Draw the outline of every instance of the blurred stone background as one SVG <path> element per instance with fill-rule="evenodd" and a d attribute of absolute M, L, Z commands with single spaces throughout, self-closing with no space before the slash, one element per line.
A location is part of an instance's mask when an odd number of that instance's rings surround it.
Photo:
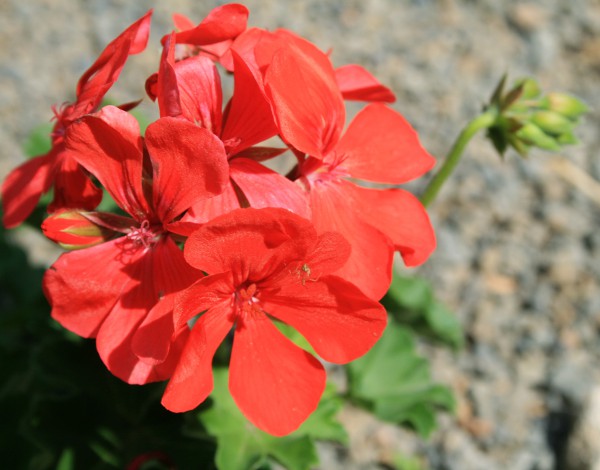
<path fill-rule="evenodd" d="M 438 234 L 438 250 L 418 272 L 433 282 L 438 296 L 461 317 L 468 339 L 466 348 L 457 354 L 423 344 L 423 353 L 432 358 L 435 377 L 455 388 L 459 403 L 457 416 L 443 416 L 440 430 L 427 442 L 420 442 L 411 433 L 380 423 L 360 411 L 348 408 L 342 414 L 353 440 L 349 450 L 322 445 L 322 468 L 377 469 L 391 463 L 398 452 L 419 454 L 433 469 L 486 470 L 504 469 L 527 470 L 600 468 L 600 184 L 600 0 L 542 0 L 516 1 L 476 0 L 262 1 L 244 1 L 251 11 L 250 24 L 268 28 L 287 27 L 315 42 L 323 50 L 333 49 L 333 64 L 361 63 L 395 91 L 399 99 L 394 106 L 416 127 L 427 150 L 441 159 L 464 124 L 482 108 L 503 72 L 514 78 L 526 75 L 536 76 L 545 91 L 558 90 L 577 95 L 591 108 L 578 132 L 582 145 L 567 148 L 561 155 L 533 152 L 527 161 L 509 152 L 503 162 L 481 136 L 473 141 L 456 173 L 429 210 Z M 111 0 L 0 0 L 0 179 L 24 159 L 20 145 L 34 127 L 52 117 L 50 106 L 73 98 L 76 81 L 108 42 L 149 8 L 155 8 L 150 45 L 145 54 L 132 57 L 109 97 L 118 103 L 144 97 L 144 79 L 156 69 L 160 52 L 159 38 L 171 30 L 171 13 L 184 13 L 198 23 L 219 2 L 174 0 L 166 2 Z M 36 241 L 30 250 L 37 262 L 50 263 L 54 254 L 43 241 Z M 13 236 L 26 240 L 31 234 L 18 229 Z M 410 186 L 417 192 L 424 188 L 425 179 Z"/>

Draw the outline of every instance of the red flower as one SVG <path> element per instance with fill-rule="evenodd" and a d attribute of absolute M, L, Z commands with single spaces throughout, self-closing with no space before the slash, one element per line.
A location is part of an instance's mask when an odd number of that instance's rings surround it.
<path fill-rule="evenodd" d="M 196 26 L 186 17 L 180 14 L 174 14 L 173 18 L 176 28 L 181 32 L 175 33 L 175 43 L 190 46 L 182 58 L 192 55 L 201 55 L 220 62 L 227 70 L 232 71 L 234 66 L 232 60 L 230 49 L 234 39 L 246 30 L 249 11 L 243 4 L 225 4 L 212 10 L 201 23 Z M 168 36 L 164 36 L 162 41 L 165 45 Z"/>
<path fill-rule="evenodd" d="M 211 197 L 223 191 L 228 174 L 225 151 L 221 142 L 210 132 L 185 121 L 171 118 L 162 118 L 149 126 L 144 140 L 140 135 L 138 123 L 131 115 L 109 105 L 95 115 L 88 115 L 68 128 L 65 143 L 67 156 L 78 162 L 98 179 L 118 204 L 130 217 L 92 217 L 81 214 L 105 230 L 110 228 L 117 238 L 93 247 L 62 255 L 47 272 L 44 278 L 45 293 L 52 306 L 52 316 L 66 328 L 84 337 L 96 337 L 99 354 L 111 372 L 129 383 L 141 383 L 168 378 L 179 345 L 188 333 L 181 331 L 170 356 L 168 347 L 160 364 L 140 360 L 134 351 L 143 357 L 144 343 L 136 341 L 135 336 L 139 329 L 151 336 L 155 328 L 173 330 L 171 318 L 163 315 L 147 316 L 154 305 L 172 302 L 173 293 L 185 288 L 201 274 L 186 264 L 181 251 L 170 235 L 170 224 L 199 199 Z M 65 220 L 60 213 L 44 222 L 44 230 L 57 241 L 72 242 L 72 235 L 64 231 Z"/>
<path fill-rule="evenodd" d="M 376 300 L 385 294 L 390 282 L 393 249 L 400 251 L 407 265 L 412 266 L 423 263 L 435 247 L 434 234 L 424 208 L 414 196 L 400 189 L 369 189 L 350 182 L 348 178 L 391 184 L 401 184 L 421 175 L 433 166 L 434 160 L 420 145 L 416 133 L 400 114 L 381 104 L 371 104 L 358 114 L 342 137 L 345 113 L 342 94 L 339 89 L 335 73 L 327 56 L 305 40 L 293 40 L 292 36 L 288 47 L 277 48 L 272 54 L 271 62 L 265 73 L 265 87 L 273 107 L 282 138 L 294 148 L 299 159 L 296 175 L 297 182 L 309 193 L 313 221 L 318 231 L 339 231 L 352 245 L 351 259 L 337 274 L 351 280 Z"/>
<path fill-rule="evenodd" d="M 346 363 L 364 354 L 379 338 L 386 324 L 386 312 L 380 304 L 370 299 L 351 283 L 331 274 L 344 264 L 351 248 L 339 234 L 330 232 L 319 235 L 310 222 L 286 210 L 268 208 L 264 209 L 239 209 L 205 224 L 188 239 L 184 249 L 185 258 L 192 266 L 209 274 L 175 297 L 175 326 L 183 325 L 199 312 L 204 312 L 195 323 L 162 400 L 164 407 L 177 412 L 187 411 L 199 405 L 212 391 L 212 360 L 214 353 L 231 329 L 235 327 L 230 366 L 230 388 L 233 398 L 247 418 L 258 427 L 274 435 L 284 435 L 296 429 L 316 407 L 325 385 L 325 373 L 321 364 L 312 356 L 289 341 L 274 325 L 271 318 L 285 322 L 299 331 L 325 361 Z"/>
<path fill-rule="evenodd" d="M 49 213 L 61 208 L 79 208 L 94 209 L 100 202 L 103 194 L 91 181 L 77 162 L 64 154 L 64 135 L 67 128 L 76 120 L 86 114 L 96 111 L 100 105 L 103 97 L 116 81 L 129 55 L 140 53 L 145 49 L 148 39 L 152 9 L 130 26 L 106 47 L 95 62 L 82 76 L 77 85 L 75 102 L 66 104 L 54 110 L 56 122 L 52 135 L 52 149 L 46 154 L 27 161 L 9 174 L 2 185 L 3 223 L 9 229 L 22 223 L 31 213 L 42 195 L 54 184 L 54 199 L 48 209 Z M 128 109 L 137 103 L 123 105 L 123 109 Z"/>
<path fill-rule="evenodd" d="M 396 100 L 395 96 L 391 90 L 379 83 L 377 79 L 369 72 L 359 65 L 352 64 L 340 67 L 335 70 L 335 77 L 341 92 L 344 99 L 349 100 L 375 102 L 385 102 L 392 103 Z"/>
<path fill-rule="evenodd" d="M 174 43 L 171 38 L 165 44 L 159 72 L 148 79 L 146 86 L 149 96 L 158 102 L 161 116 L 180 117 L 210 130 L 222 140 L 228 156 L 231 182 L 220 196 L 198 202 L 184 218 L 183 222 L 203 223 L 214 217 L 243 206 L 262 207 L 283 207 L 305 217 L 310 216 L 307 200 L 301 189 L 285 177 L 262 165 L 257 161 L 283 153 L 281 149 L 268 149 L 251 147 L 279 133 L 270 106 L 260 85 L 248 66 L 235 51 L 230 52 L 234 66 L 234 93 L 223 113 L 221 86 L 219 75 L 214 63 L 206 57 L 192 57 L 175 62 L 174 55 Z"/>

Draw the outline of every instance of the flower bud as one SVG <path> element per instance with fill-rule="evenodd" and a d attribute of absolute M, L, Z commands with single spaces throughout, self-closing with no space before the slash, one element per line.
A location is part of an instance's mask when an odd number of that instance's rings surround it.
<path fill-rule="evenodd" d="M 516 137 L 517 137 L 526 144 L 547 150 L 556 151 L 560 150 L 560 146 L 554 138 L 548 135 L 539 127 L 532 122 L 527 123 L 516 132 Z"/>
<path fill-rule="evenodd" d="M 545 132 L 545 133 L 557 136 L 570 131 L 574 128 L 574 123 L 557 112 L 542 110 L 536 112 L 530 120 Z"/>
<path fill-rule="evenodd" d="M 67 209 L 55 213 L 46 218 L 42 224 L 42 230 L 46 237 L 68 250 L 80 249 L 96 245 L 112 238 L 114 232 L 98 225 L 87 217 L 86 211 Z"/>
<path fill-rule="evenodd" d="M 526 156 L 530 149 L 534 147 L 557 152 L 562 146 L 577 143 L 574 131 L 577 124 L 578 117 L 587 111 L 587 107 L 579 100 L 568 95 L 554 92 L 543 96 L 540 88 L 537 82 L 530 78 L 524 78 L 515 82 L 511 88 L 506 91 L 506 74 L 498 84 L 485 111 L 495 113 L 495 121 L 488 129 L 488 136 L 501 156 L 509 145 L 521 155 Z"/>
<path fill-rule="evenodd" d="M 515 83 L 516 87 L 522 87 L 522 90 L 520 98 L 528 100 L 539 97 L 541 94 L 541 89 L 538 83 L 534 79 L 530 78 L 522 78 Z"/>
<path fill-rule="evenodd" d="M 520 140 L 514 135 L 509 135 L 507 139 L 511 146 L 523 157 L 527 157 L 529 151 L 531 147 L 531 146 Z"/>
<path fill-rule="evenodd" d="M 572 132 L 566 132 L 557 137 L 557 141 L 561 146 L 566 145 L 574 145 L 579 143 L 579 141 Z"/>
<path fill-rule="evenodd" d="M 561 115 L 571 119 L 576 119 L 588 111 L 588 107 L 581 101 L 576 98 L 566 94 L 554 92 L 547 95 L 544 100 L 544 107 Z"/>

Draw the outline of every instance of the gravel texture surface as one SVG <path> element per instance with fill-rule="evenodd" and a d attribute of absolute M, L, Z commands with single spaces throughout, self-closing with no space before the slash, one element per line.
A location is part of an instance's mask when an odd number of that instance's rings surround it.
<path fill-rule="evenodd" d="M 333 48 L 332 59 L 336 65 L 352 62 L 364 65 L 398 94 L 397 108 L 417 129 L 426 148 L 440 160 L 463 125 L 481 109 L 502 74 L 536 76 L 544 90 L 563 90 L 584 99 L 591 111 L 577 133 L 582 143 L 558 155 L 535 152 L 526 161 L 509 152 L 502 161 L 482 137 L 474 139 L 458 169 L 430 210 L 438 235 L 438 250 L 418 272 L 433 281 L 438 297 L 459 315 L 468 337 L 466 349 L 457 354 L 423 344 L 423 352 L 431 358 L 435 376 L 455 388 L 459 403 L 457 416 L 442 416 L 440 428 L 428 442 L 420 442 L 410 433 L 347 407 L 341 415 L 351 434 L 352 444 L 348 451 L 325 444 L 320 447 L 324 469 L 375 469 L 391 463 L 396 453 L 419 453 L 432 469 L 535 470 L 600 468 L 600 341 L 600 157 L 600 0 L 479 1 L 465 0 L 245 1 L 251 12 L 250 24 L 269 28 L 286 27 L 310 39 L 323 49 Z M 150 47 L 145 55 L 132 57 L 110 97 L 121 103 L 143 96 L 144 79 L 157 67 L 160 37 L 170 30 L 170 13 L 181 12 L 198 21 L 218 2 L 94 0 L 1 0 L 0 5 L 0 141 L 0 178 L 24 159 L 20 145 L 33 127 L 51 117 L 50 105 L 72 99 L 77 79 L 102 49 L 120 31 L 152 6 L 155 11 Z M 53 255 L 47 244 L 35 241 L 31 252 L 34 258 L 48 263 Z M 410 186 L 416 191 L 423 189 L 425 179 Z M 33 237 L 20 229 L 15 237 Z"/>

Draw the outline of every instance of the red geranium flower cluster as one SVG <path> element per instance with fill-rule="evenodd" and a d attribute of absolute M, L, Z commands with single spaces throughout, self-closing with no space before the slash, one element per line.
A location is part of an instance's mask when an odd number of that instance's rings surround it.
<path fill-rule="evenodd" d="M 353 64 L 334 68 L 328 55 L 306 40 L 286 30 L 247 29 L 248 10 L 242 5 L 230 4 L 215 9 L 197 27 L 183 16 L 174 16 L 178 32 L 165 36 L 158 71 L 146 80 L 146 92 L 158 105 L 160 116 L 142 135 L 136 119 L 128 112 L 135 104 L 101 107 L 101 100 L 117 79 L 129 55 L 143 51 L 148 39 L 151 11 L 117 37 L 79 81 L 76 101 L 57 110 L 51 151 L 22 165 L 8 176 L 2 187 L 5 226 L 14 227 L 27 218 L 43 193 L 54 186 L 54 199 L 42 228 L 47 237 L 77 251 L 65 252 L 47 271 L 43 284 L 55 320 L 82 337 L 96 338 L 99 355 L 112 373 L 133 385 L 169 379 L 162 403 L 169 411 L 187 411 L 199 405 L 212 392 L 212 359 L 219 345 L 229 337 L 233 342 L 230 364 L 230 390 L 238 406 L 251 422 L 271 434 L 283 435 L 295 430 L 316 407 L 325 385 L 325 373 L 321 363 L 282 334 L 276 325 L 281 322 L 296 328 L 323 360 L 344 364 L 366 353 L 383 333 L 387 314 L 378 302 L 390 285 L 394 251 L 399 251 L 407 266 L 425 262 L 436 242 L 427 214 L 418 200 L 405 190 L 360 185 L 356 180 L 393 185 L 404 183 L 426 172 L 435 164 L 403 117 L 384 103 L 394 102 L 394 95 L 363 68 Z M 285 176 L 262 164 L 289 150 L 297 163 Z M 94 212 L 103 194 L 99 183 L 123 211 L 118 214 Z M 368 102 L 345 130 L 344 99 Z M 234 92 L 224 107 L 219 69 L 234 76 Z M 277 135 L 282 143 L 276 147 L 257 145 Z"/>

